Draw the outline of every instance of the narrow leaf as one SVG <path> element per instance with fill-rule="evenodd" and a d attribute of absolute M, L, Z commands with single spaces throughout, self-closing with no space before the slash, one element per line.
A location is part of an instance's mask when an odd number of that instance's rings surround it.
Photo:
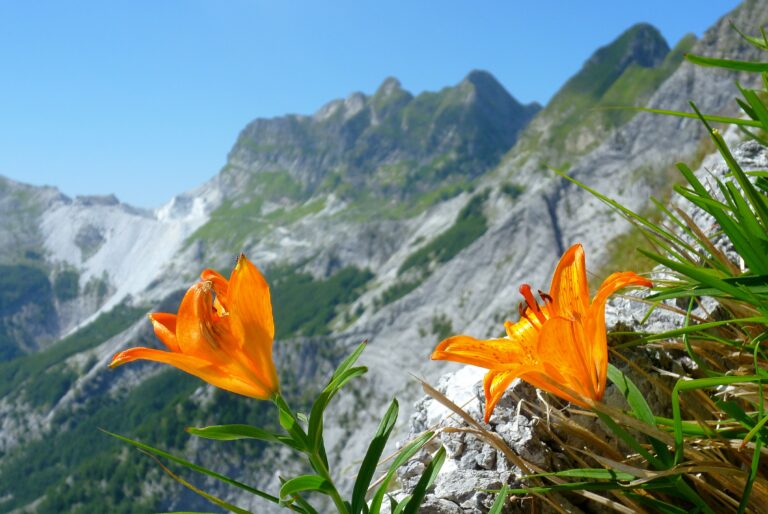
<path fill-rule="evenodd" d="M 367 345 L 367 340 L 361 343 L 352 353 L 341 362 L 332 376 L 332 380 L 336 378 L 347 370 L 352 367 L 364 350 Z"/>
<path fill-rule="evenodd" d="M 128 438 L 102 429 L 98 429 L 109 435 L 145 451 L 168 459 L 184 466 L 188 468 L 244 490 L 274 503 L 280 503 L 278 498 L 256 488 L 252 487 L 221 474 L 190 462 L 166 452 L 137 441 Z"/>
<path fill-rule="evenodd" d="M 686 54 L 685 57 L 688 61 L 701 66 L 710 66 L 733 70 L 751 72 L 761 72 L 768 71 L 768 63 L 745 61 L 715 58 L 690 54 Z"/>
<path fill-rule="evenodd" d="M 285 481 L 280 490 L 280 498 L 288 498 L 304 491 L 317 491 L 326 494 L 330 494 L 334 489 L 332 484 L 324 478 L 317 475 L 304 475 Z"/>
<path fill-rule="evenodd" d="M 437 477 L 442 466 L 446 458 L 446 450 L 441 446 L 419 480 L 414 490 L 408 503 L 403 511 L 403 514 L 417 514 L 428 488 L 432 485 Z"/>
<path fill-rule="evenodd" d="M 509 488 L 507 484 L 504 484 L 500 491 L 498 493 L 491 508 L 488 512 L 488 514 L 501 514 L 508 494 Z"/>
<path fill-rule="evenodd" d="M 609 363 L 608 368 L 608 377 L 623 395 L 627 401 L 636 417 L 647 424 L 656 427 L 655 419 L 653 414 L 643 395 L 637 387 L 626 375 L 613 365 Z M 652 437 L 648 437 L 649 441 L 652 445 L 658 456 L 666 465 L 672 465 L 672 456 L 665 444 L 658 440 Z"/>
<path fill-rule="evenodd" d="M 390 482 L 394 476 L 397 469 L 411 458 L 434 436 L 434 432 L 426 432 L 403 447 L 390 466 L 381 484 L 372 498 L 369 510 L 371 514 L 379 514 L 384 496 L 388 489 Z"/>
<path fill-rule="evenodd" d="M 393 399 L 380 424 L 371 442 L 358 472 L 357 478 L 354 485 L 352 499 L 352 514 L 357 514 L 361 512 L 365 503 L 365 496 L 374 474 L 380 458 L 385 447 L 390 434 L 394 428 L 398 415 L 399 408 L 397 400 Z"/>

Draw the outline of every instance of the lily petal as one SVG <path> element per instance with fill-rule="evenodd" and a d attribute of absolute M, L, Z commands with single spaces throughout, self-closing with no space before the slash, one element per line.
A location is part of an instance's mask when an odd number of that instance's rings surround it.
<path fill-rule="evenodd" d="M 201 358 L 194 356 L 141 347 L 137 347 L 126 350 L 115 355 L 109 367 L 113 368 L 123 364 L 137 360 L 146 360 L 168 364 L 197 377 L 217 387 L 246 396 L 264 399 L 268 399 L 271 392 L 252 383 L 248 383 L 226 372 L 220 368 Z"/>
<path fill-rule="evenodd" d="M 585 332 L 587 337 L 593 341 L 593 356 L 598 375 L 602 377 L 607 376 L 607 369 L 608 359 L 605 320 L 605 305 L 608 297 L 620 289 L 631 286 L 653 287 L 651 281 L 632 272 L 618 272 L 612 274 L 604 280 L 592 301 L 585 323 Z M 604 394 L 605 379 L 602 383 L 603 389 L 597 391 L 599 399 Z"/>
<path fill-rule="evenodd" d="M 175 314 L 156 312 L 157 313 L 152 313 L 148 316 L 153 325 L 154 331 L 156 335 L 166 346 L 171 352 L 180 352 L 180 348 L 177 341 L 176 334 L 176 320 L 177 316 Z"/>
<path fill-rule="evenodd" d="M 518 342 L 507 338 L 484 340 L 480 340 L 464 335 L 457 335 L 444 340 L 436 348 L 431 356 L 432 360 L 446 360 L 492 369 L 501 368 L 508 369 L 522 365 L 526 359 L 526 353 Z"/>
<path fill-rule="evenodd" d="M 484 420 L 488 423 L 495 408 L 498 402 L 514 379 L 518 377 L 519 373 L 512 371 L 508 371 L 490 370 L 484 377 L 484 388 L 486 400 Z"/>
<path fill-rule="evenodd" d="M 550 294 L 553 300 L 553 314 L 559 316 L 571 319 L 579 319 L 585 315 L 589 307 L 589 292 L 586 274 L 585 254 L 581 244 L 576 244 L 569 248 L 560 260 L 554 273 L 551 285 Z"/>
<path fill-rule="evenodd" d="M 547 321 L 542 328 L 538 341 L 537 353 L 546 374 L 552 381 L 542 388 L 562 397 L 560 385 L 585 397 L 597 399 L 597 391 L 601 389 L 598 383 L 600 379 L 597 374 L 592 358 L 594 342 L 586 339 L 584 328 L 581 321 L 557 317 Z"/>
<path fill-rule="evenodd" d="M 224 363 L 220 349 L 222 341 L 213 338 L 212 299 L 212 287 L 210 282 L 202 282 L 194 285 L 189 289 L 183 298 L 177 316 L 176 331 L 177 341 L 182 353 L 203 359 L 217 365 Z"/>
<path fill-rule="evenodd" d="M 259 371 L 262 383 L 277 390 L 278 379 L 272 356 L 272 350 L 274 334 L 274 326 L 269 287 L 261 273 L 242 253 L 230 277 L 227 299 L 230 307 L 232 320 L 231 327 L 236 339 L 241 342 L 241 349 L 253 365 L 254 369 Z"/>
<path fill-rule="evenodd" d="M 206 281 L 211 283 L 216 296 L 214 300 L 214 307 L 217 311 L 217 314 L 221 317 L 225 315 L 227 310 L 227 304 L 228 282 L 221 274 L 211 269 L 205 269 L 201 274 L 201 280 Z"/>

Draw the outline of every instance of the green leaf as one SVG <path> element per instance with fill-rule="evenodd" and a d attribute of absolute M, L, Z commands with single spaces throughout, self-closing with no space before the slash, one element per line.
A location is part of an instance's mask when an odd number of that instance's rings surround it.
<path fill-rule="evenodd" d="M 280 490 L 280 498 L 289 498 L 301 492 L 308 491 L 317 491 L 327 495 L 334 491 L 333 485 L 326 479 L 317 475 L 304 475 L 285 481 Z"/>
<path fill-rule="evenodd" d="M 294 494 L 291 499 L 284 502 L 284 505 L 292 510 L 303 510 L 307 514 L 319 514 L 317 510 L 311 505 L 299 494 Z M 281 476 L 279 476 L 281 486 L 285 484 L 287 480 Z M 300 509 L 296 509 L 297 505 Z"/>
<path fill-rule="evenodd" d="M 354 365 L 354 364 L 363 352 L 367 345 L 367 341 L 363 341 L 352 353 L 341 362 L 337 368 L 332 376 L 332 380 L 335 379 Z"/>
<path fill-rule="evenodd" d="M 704 389 L 738 383 L 765 382 L 766 380 L 759 376 L 751 375 L 745 376 L 730 376 L 696 379 L 685 381 L 679 379 L 673 389 L 671 398 L 672 402 L 672 409 L 674 424 L 675 454 L 675 464 L 679 464 L 682 460 L 684 452 L 683 443 L 684 445 L 683 430 L 680 406 L 680 393 L 683 392 L 698 389 Z M 728 408 L 724 406 L 729 402 L 722 402 L 721 408 Z M 751 424 L 746 428 L 751 428 Z"/>
<path fill-rule="evenodd" d="M 352 499 L 352 514 L 357 514 L 361 512 L 365 503 L 365 498 L 367 490 L 370 484 L 383 451 L 390 434 L 394 427 L 398 416 L 399 409 L 397 400 L 393 399 L 380 424 L 371 442 L 358 472 L 356 481 L 354 485 Z"/>
<path fill-rule="evenodd" d="M 722 123 L 743 126 L 762 128 L 762 124 L 758 121 L 754 120 L 747 120 L 740 118 L 710 115 L 704 115 L 704 118 L 708 121 L 716 123 Z M 695 119 L 699 117 L 696 113 L 660 109 L 637 107 L 629 107 L 628 109 L 655 114 Z"/>
<path fill-rule="evenodd" d="M 109 435 L 134 446 L 149 453 L 157 455 L 182 465 L 188 468 L 216 479 L 220 481 L 239 488 L 279 505 L 279 498 L 278 498 L 258 489 L 201 466 L 197 465 L 164 451 L 145 444 L 114 433 L 102 429 L 98 429 Z"/>
<path fill-rule="evenodd" d="M 434 436 L 434 432 L 426 432 L 405 446 L 404 446 L 392 463 L 380 485 L 373 497 L 370 506 L 370 514 L 379 514 L 384 496 L 388 489 L 390 482 L 394 476 L 398 468 L 406 462 L 414 455 Z"/>
<path fill-rule="evenodd" d="M 437 477 L 442 466 L 446 458 L 446 450 L 441 446 L 434 456 L 432 460 L 426 468 L 423 474 L 419 480 L 410 498 L 402 511 L 405 514 L 417 514 L 417 513 L 426 494 L 427 489 L 432 485 Z"/>
<path fill-rule="evenodd" d="M 252 426 L 244 425 L 215 425 L 202 428 L 189 427 L 185 430 L 191 434 L 202 438 L 227 441 L 243 439 L 257 439 L 265 441 L 276 441 L 276 436 L 268 432 Z"/>
<path fill-rule="evenodd" d="M 488 512 L 488 514 L 501 514 L 505 502 L 508 495 L 509 487 L 505 483 L 498 493 L 491 508 Z"/>
<path fill-rule="evenodd" d="M 768 63 L 745 61 L 715 58 L 690 54 L 686 54 L 685 57 L 688 61 L 701 66 L 710 66 L 733 70 L 751 72 L 761 72 L 768 71 Z"/>
<path fill-rule="evenodd" d="M 632 474 L 620 471 L 616 471 L 611 469 L 593 468 L 580 468 L 578 469 L 570 469 L 557 472 L 541 473 L 527 476 L 532 477 L 543 477 L 552 476 L 576 478 L 583 478 L 600 480 L 619 481 L 631 481 L 637 477 Z"/>
<path fill-rule="evenodd" d="M 209 501 L 227 510 L 236 514 L 252 514 L 246 510 L 236 506 L 204 491 L 198 488 L 174 473 L 167 467 L 155 456 L 151 454 L 147 454 L 150 458 L 154 459 L 165 472 L 175 480 L 185 487 L 205 498 Z"/>
<path fill-rule="evenodd" d="M 278 408 L 279 424 L 290 434 L 291 443 L 285 442 L 300 451 L 308 452 L 309 446 L 308 438 L 303 428 L 299 423 L 294 414 L 282 396 L 278 394 L 272 399 Z"/>
<path fill-rule="evenodd" d="M 323 391 L 314 402 L 310 414 L 307 432 L 311 448 L 324 456 L 325 452 L 323 442 L 323 417 L 325 409 L 331 400 L 344 385 L 350 380 L 367 372 L 367 367 L 358 367 L 348 368 L 338 375 L 335 375 Z"/>
<path fill-rule="evenodd" d="M 613 365 L 609 363 L 608 368 L 608 377 L 611 381 L 623 395 L 627 401 L 635 416 L 641 421 L 651 426 L 656 427 L 654 415 L 641 392 L 631 380 L 621 371 Z M 652 437 L 648 437 L 649 441 L 652 445 L 658 456 L 667 466 L 671 465 L 673 460 L 672 455 L 664 443 Z"/>
<path fill-rule="evenodd" d="M 650 463 L 655 469 L 666 469 L 667 467 L 664 462 L 646 450 L 640 442 L 636 439 L 626 430 L 612 419 L 611 417 L 604 413 L 596 411 L 597 416 L 602 420 L 615 435 Z"/>
<path fill-rule="evenodd" d="M 241 424 L 233 424 L 229 425 L 217 425 L 200 428 L 190 427 L 186 429 L 188 433 L 203 438 L 215 440 L 228 441 L 246 439 L 253 439 L 284 444 L 300 450 L 299 446 L 295 444 L 293 440 L 285 435 L 272 433 L 254 426 Z"/>
<path fill-rule="evenodd" d="M 760 461 L 762 446 L 762 440 L 758 440 L 756 443 L 750 468 L 750 472 L 741 496 L 741 499 L 738 510 L 738 514 L 744 513 L 748 507 L 750 495 L 759 470 Z"/>
<path fill-rule="evenodd" d="M 690 103 L 692 107 L 700 117 L 702 121 L 711 134 L 712 138 L 729 167 L 736 177 L 737 181 L 746 195 L 764 227 L 768 227 L 768 206 L 764 197 L 760 196 L 731 153 L 721 134 L 711 128 L 693 103 Z M 762 128 L 768 128 L 764 124 Z M 759 98 L 756 102 L 760 103 Z M 766 115 L 768 119 L 768 113 Z M 763 65 L 768 66 L 768 64 Z"/>
<path fill-rule="evenodd" d="M 765 32 L 763 32 L 763 38 L 758 38 L 750 36 L 744 33 L 731 21 L 730 24 L 732 29 L 738 33 L 743 39 L 757 48 L 764 50 L 768 50 L 768 42 L 765 37 Z"/>

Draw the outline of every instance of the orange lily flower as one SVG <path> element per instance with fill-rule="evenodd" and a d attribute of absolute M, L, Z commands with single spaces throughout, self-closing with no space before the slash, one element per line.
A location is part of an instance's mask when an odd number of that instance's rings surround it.
<path fill-rule="evenodd" d="M 279 391 L 279 383 L 272 355 L 274 328 L 269 286 L 259 271 L 242 253 L 228 281 L 214 270 L 206 269 L 201 274 L 202 281 L 191 287 L 184 296 L 177 315 L 166 313 L 153 313 L 149 315 L 156 335 L 170 351 L 138 347 L 122 351 L 114 356 L 109 366 L 111 368 L 136 360 L 148 360 L 169 364 L 220 388 L 252 398 L 269 399 Z"/>
<path fill-rule="evenodd" d="M 432 354 L 432 360 L 448 360 L 483 367 L 489 370 L 484 379 L 486 402 L 485 421 L 488 422 L 496 405 L 511 382 L 518 377 L 536 387 L 582 407 L 589 408 L 589 400 L 600 401 L 606 388 L 608 356 L 605 321 L 605 304 L 609 296 L 620 289 L 629 286 L 652 286 L 650 281 L 632 272 L 613 273 L 602 284 L 590 303 L 587 281 L 584 250 L 580 244 L 575 244 L 563 255 L 554 273 L 549 294 L 539 291 L 542 304 L 538 303 L 528 284 L 521 285 L 520 291 L 526 301 L 519 306 L 521 318 L 517 323 L 505 322 L 507 337 L 487 340 L 480 340 L 464 335 L 453 336 L 441 342 Z"/>

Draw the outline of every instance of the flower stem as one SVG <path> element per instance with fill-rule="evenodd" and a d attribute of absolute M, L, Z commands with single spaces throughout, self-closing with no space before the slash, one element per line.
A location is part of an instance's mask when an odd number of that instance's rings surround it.
<path fill-rule="evenodd" d="M 280 411 L 290 416 L 294 423 L 292 428 L 289 432 L 292 438 L 298 443 L 305 447 L 304 453 L 307 455 L 310 464 L 317 474 L 327 481 L 330 486 L 330 490 L 328 494 L 335 504 L 339 514 L 349 514 L 349 511 L 334 483 L 329 470 L 320 454 L 319 450 L 309 443 L 309 438 L 300 423 L 296 415 L 279 392 L 274 394 L 271 398 Z"/>
<path fill-rule="evenodd" d="M 317 473 L 326 480 L 327 480 L 331 487 L 329 494 L 337 508 L 339 514 L 348 514 L 349 512 L 335 485 L 329 472 L 318 452 L 314 451 L 308 454 L 310 463 Z"/>

